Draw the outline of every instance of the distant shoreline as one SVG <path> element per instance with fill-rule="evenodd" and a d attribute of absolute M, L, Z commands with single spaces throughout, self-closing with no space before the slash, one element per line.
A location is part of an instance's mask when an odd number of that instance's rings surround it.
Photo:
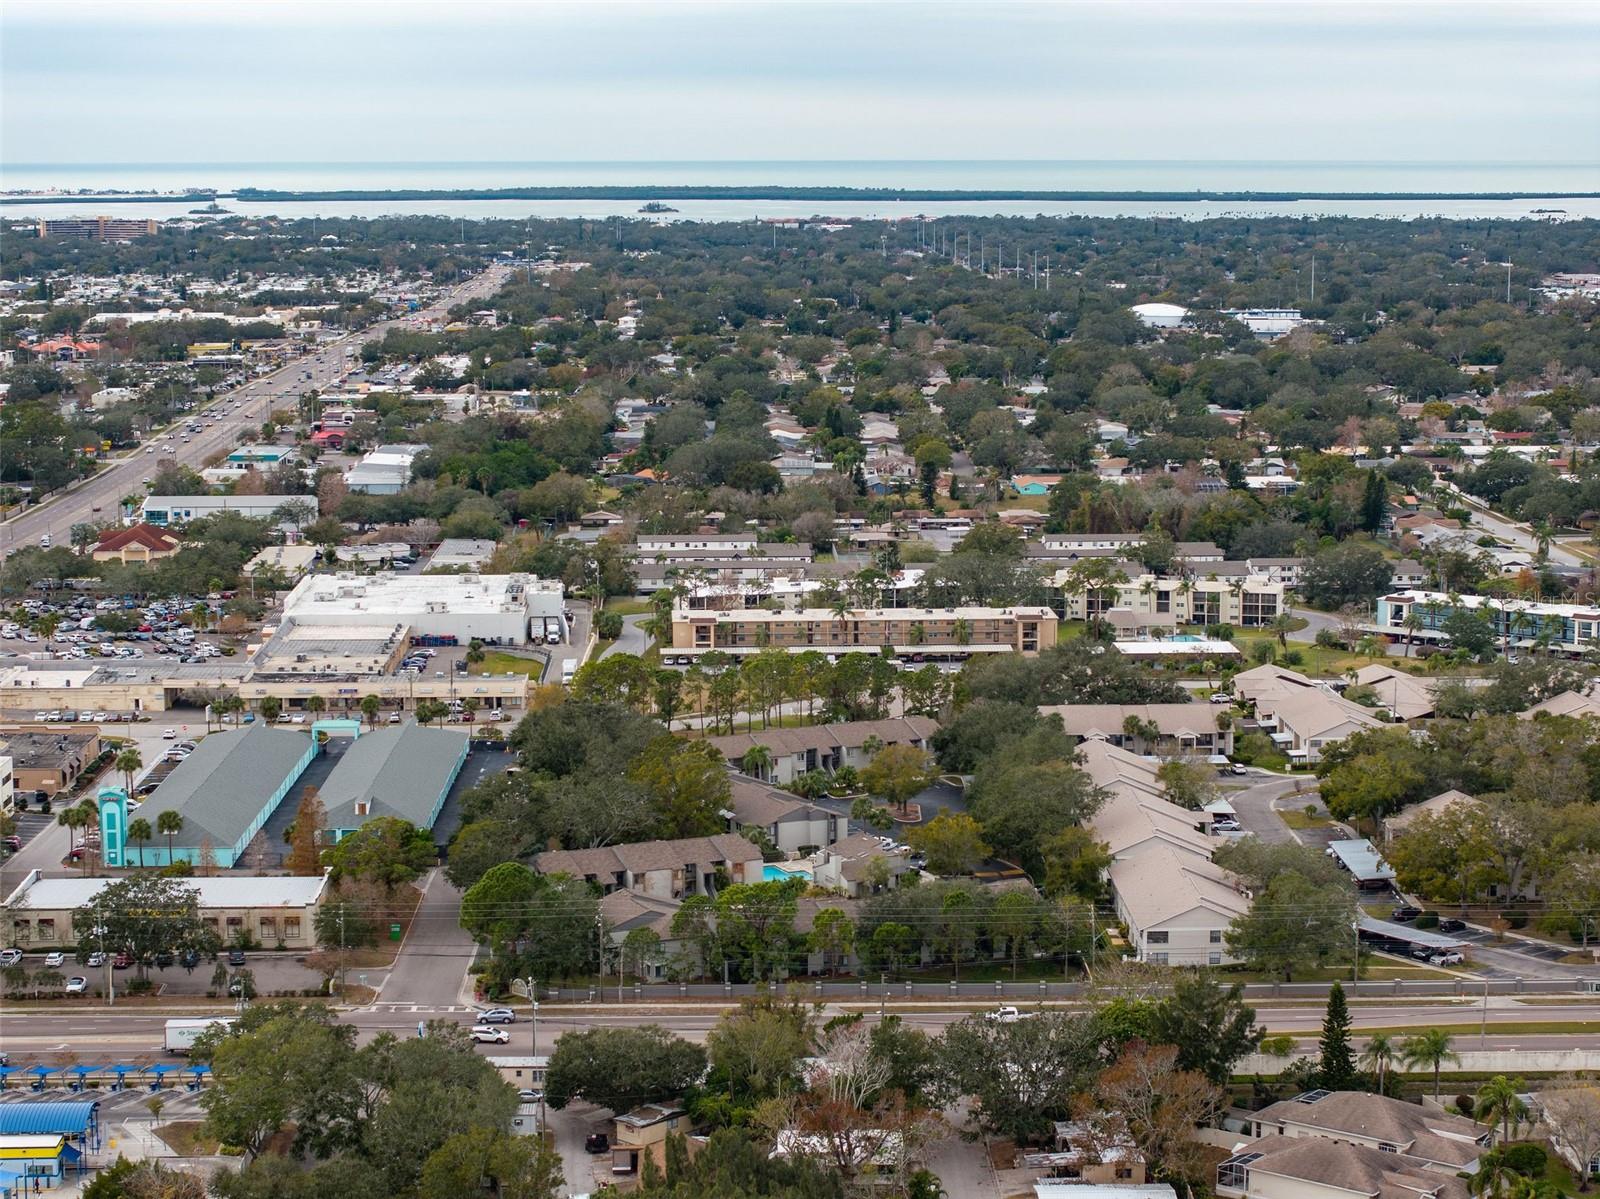
<path fill-rule="evenodd" d="M 1368 201 L 1556 201 L 1600 198 L 1600 192 L 1572 191 L 1485 192 L 1172 190 L 1073 190 L 895 188 L 832 186 L 565 185 L 478 189 L 272 189 L 241 187 L 230 192 L 205 190 L 182 193 L 160 193 L 0 194 L 0 208 L 11 205 L 155 203 L 208 203 L 227 199 L 247 203 L 397 201 L 613 200 L 632 201 L 762 201 L 1027 202 L 1270 203 Z"/>

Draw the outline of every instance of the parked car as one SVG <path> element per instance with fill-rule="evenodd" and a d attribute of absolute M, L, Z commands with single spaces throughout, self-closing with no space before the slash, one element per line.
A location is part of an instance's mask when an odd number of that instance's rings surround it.
<path fill-rule="evenodd" d="M 170 728 L 163 730 L 162 739 L 167 740 L 177 740 L 177 730 Z"/>
<path fill-rule="evenodd" d="M 246 956 L 243 950 L 237 947 L 229 950 L 226 957 L 227 964 L 231 967 L 238 967 L 246 964 Z"/>
<path fill-rule="evenodd" d="M 1415 920 L 1422 915 L 1421 910 L 1413 906 L 1403 904 L 1393 909 L 1391 913 L 1391 919 L 1396 922 L 1405 923 Z"/>
<path fill-rule="evenodd" d="M 178 963 L 186 969 L 191 970 L 200 964 L 201 956 L 199 951 L 192 949 L 187 949 L 178 955 Z"/>
<path fill-rule="evenodd" d="M 600 1132 L 590 1134 L 586 1137 L 584 1146 L 587 1153 L 597 1155 L 609 1152 L 610 1146 L 608 1134 Z"/>
<path fill-rule="evenodd" d="M 1465 921 L 1453 918 L 1444 918 L 1439 921 L 1438 928 L 1441 933 L 1458 933 L 1466 931 L 1467 927 Z"/>
<path fill-rule="evenodd" d="M 103 968 L 106 960 L 104 953 L 98 951 L 89 954 L 85 963 L 88 968 Z"/>
<path fill-rule="evenodd" d="M 1248 774 L 1248 767 L 1242 763 L 1233 763 L 1229 768 L 1230 773 L 1237 776 L 1242 776 Z"/>
<path fill-rule="evenodd" d="M 0 951 L 0 968 L 13 966 L 20 963 L 23 955 L 20 949 L 14 948 L 7 948 Z"/>
<path fill-rule="evenodd" d="M 1465 959 L 1462 954 L 1456 951 L 1444 951 L 1435 953 L 1427 959 L 1429 964 L 1435 966 L 1454 966 L 1464 964 Z"/>
<path fill-rule="evenodd" d="M 1237 832 L 1241 831 L 1241 825 L 1237 820 L 1224 818 L 1213 821 L 1212 826 L 1212 832 Z"/>
<path fill-rule="evenodd" d="M 118 952 L 113 959 L 112 964 L 114 969 L 126 969 L 132 967 L 132 958 L 127 952 Z"/>
<path fill-rule="evenodd" d="M 1021 1019 L 1021 1014 L 1017 1008 L 1006 1004 L 986 1013 L 985 1018 L 991 1022 L 1000 1023 L 1014 1023 Z"/>
<path fill-rule="evenodd" d="M 54 951 L 47 954 L 44 959 L 44 965 L 49 968 L 58 968 L 64 965 L 65 959 L 64 954 L 59 951 Z"/>
<path fill-rule="evenodd" d="M 512 1010 L 505 1008 L 492 1008 L 479 1013 L 478 1022 L 484 1024 L 511 1024 L 516 1022 L 516 1016 Z"/>
<path fill-rule="evenodd" d="M 502 1044 L 509 1043 L 510 1035 L 504 1028 L 483 1024 L 476 1024 L 471 1027 L 469 1035 L 474 1042 L 483 1043 L 495 1043 Z"/>
<path fill-rule="evenodd" d="M 67 979 L 65 990 L 67 994 L 87 994 L 88 982 L 86 977 L 82 976 L 73 976 Z"/>
<path fill-rule="evenodd" d="M 154 965 L 159 969 L 164 969 L 172 966 L 176 960 L 175 955 L 170 951 L 159 951 L 154 956 Z"/>

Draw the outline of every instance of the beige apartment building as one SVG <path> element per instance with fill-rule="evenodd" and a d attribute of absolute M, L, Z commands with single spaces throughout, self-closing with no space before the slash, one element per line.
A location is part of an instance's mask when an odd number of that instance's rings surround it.
<path fill-rule="evenodd" d="M 1115 609 L 1130 613 L 1148 628 L 1227 624 L 1239 627 L 1267 627 L 1285 610 L 1285 583 L 1257 575 L 1240 575 L 1230 578 L 1184 578 L 1139 574 L 1109 586 L 1084 589 L 1068 568 L 1057 572 L 1051 581 L 1052 606 L 1063 619 L 1101 618 Z"/>
<path fill-rule="evenodd" d="M 1005 652 L 1035 653 L 1057 644 L 1058 617 L 1048 606 L 855 609 L 840 613 L 830 609 L 711 611 L 675 609 L 672 616 L 672 649 L 680 653 L 702 653 L 717 649 L 737 656 L 775 647 L 795 652 L 813 649 L 831 653 L 876 652 L 887 646 L 898 653 L 963 657 L 974 653 Z"/>

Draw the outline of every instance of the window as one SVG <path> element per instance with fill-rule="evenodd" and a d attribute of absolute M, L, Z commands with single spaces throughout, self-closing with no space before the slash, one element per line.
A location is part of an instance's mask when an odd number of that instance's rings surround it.
<path fill-rule="evenodd" d="M 263 943 L 277 942 L 277 921 L 275 917 L 264 916 L 259 919 L 259 937 Z"/>
<path fill-rule="evenodd" d="M 1394 1143 L 1380 1141 L 1378 1147 L 1382 1152 L 1391 1153 L 1399 1153 L 1400 1147 Z"/>
<path fill-rule="evenodd" d="M 1209 931 L 1209 943 L 1214 944 L 1221 944 L 1223 940 L 1223 935 L 1221 929 L 1213 929 Z"/>
<path fill-rule="evenodd" d="M 283 923 L 283 936 L 286 941 L 297 940 L 301 937 L 301 918 L 297 916 L 285 916 Z"/>
<path fill-rule="evenodd" d="M 1164 945 L 1169 943 L 1169 932 L 1165 930 L 1158 930 L 1147 933 L 1146 938 L 1147 944 L 1157 944 Z"/>
<path fill-rule="evenodd" d="M 1210 952 L 1208 955 L 1208 965 L 1215 966 L 1221 965 L 1221 953 L 1217 952 Z"/>
<path fill-rule="evenodd" d="M 37 939 L 42 942 L 55 940 L 55 922 L 53 918 L 39 918 L 36 923 L 36 931 Z"/>
<path fill-rule="evenodd" d="M 1168 954 L 1164 952 L 1150 953 L 1147 958 L 1152 964 L 1164 966 L 1168 964 Z"/>

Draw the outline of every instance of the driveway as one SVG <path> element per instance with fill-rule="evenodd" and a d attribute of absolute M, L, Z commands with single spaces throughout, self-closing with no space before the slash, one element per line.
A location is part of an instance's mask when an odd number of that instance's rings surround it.
<path fill-rule="evenodd" d="M 379 997 L 383 1001 L 402 1002 L 422 1008 L 448 1008 L 459 1003 L 468 967 L 476 955 L 476 946 L 469 934 L 460 927 L 461 891 L 451 885 L 440 869 L 429 872 L 421 901 L 407 937 Z"/>
<path fill-rule="evenodd" d="M 1234 807 L 1243 830 L 1264 842 L 1278 844 L 1299 840 L 1283 821 L 1275 806 L 1276 801 L 1283 800 L 1287 807 L 1317 799 L 1311 792 L 1315 787 L 1315 780 L 1254 773 L 1247 777 L 1253 780 L 1243 787 L 1231 790 L 1224 787 L 1223 795 Z M 1293 798 L 1301 789 L 1307 792 L 1306 799 L 1297 801 Z"/>
<path fill-rule="evenodd" d="M 649 638 L 642 627 L 651 617 L 645 613 L 623 616 L 623 627 L 619 638 L 598 656 L 603 659 L 617 653 L 626 653 L 641 657 L 648 648 Z"/>

